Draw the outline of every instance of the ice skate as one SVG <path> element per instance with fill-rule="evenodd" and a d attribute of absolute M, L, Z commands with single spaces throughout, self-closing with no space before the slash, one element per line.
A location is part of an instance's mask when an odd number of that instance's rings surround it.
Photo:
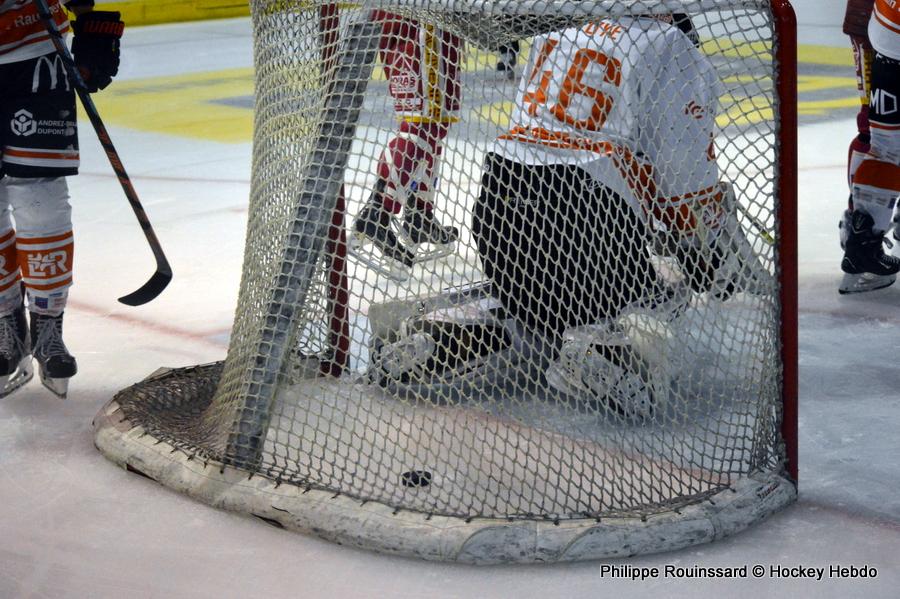
<path fill-rule="evenodd" d="M 839 288 L 839 294 L 860 293 L 884 288 L 893 284 L 900 269 L 900 259 L 884 253 L 883 246 L 884 234 L 873 231 L 874 222 L 870 214 L 855 209 L 844 222 L 845 235 L 842 235 L 845 252 L 841 264 L 841 269 L 845 273 Z"/>
<path fill-rule="evenodd" d="M 422 262 L 446 257 L 455 251 L 455 244 L 459 236 L 459 232 L 455 227 L 441 225 L 435 216 L 433 211 L 425 208 L 407 208 L 404 215 L 402 227 L 403 238 L 413 249 L 415 262 Z"/>
<path fill-rule="evenodd" d="M 900 212 L 899 212 L 893 216 L 892 222 L 893 226 L 890 235 L 887 235 L 885 240 L 889 247 L 889 251 L 890 255 L 899 259 L 900 259 Z"/>
<path fill-rule="evenodd" d="M 41 381 L 44 386 L 60 398 L 65 399 L 67 394 L 69 379 L 77 373 L 77 366 L 75 358 L 70 354 L 63 341 L 62 334 L 63 315 L 51 316 L 32 312 L 30 318 L 30 328 L 33 345 L 33 356 L 38 362 Z"/>
<path fill-rule="evenodd" d="M 33 370 L 29 346 L 28 331 L 25 319 L 24 308 L 17 308 L 14 312 L 0 318 L 0 398 L 8 396 L 29 382 L 33 376 Z"/>
<path fill-rule="evenodd" d="M 382 195 L 387 183 L 380 179 L 370 198 L 355 220 L 349 246 L 350 253 L 361 262 L 375 271 L 396 281 L 402 281 L 407 278 L 414 263 L 414 254 L 403 246 L 394 230 L 397 226 L 395 217 L 382 205 Z"/>
<path fill-rule="evenodd" d="M 582 402 L 587 409 L 629 420 L 645 421 L 652 418 L 666 400 L 671 374 L 664 349 L 671 343 L 672 332 L 668 323 L 651 316 L 649 312 L 636 312 L 595 324 L 576 327 L 566 330 L 558 357 L 546 370 L 545 375 L 550 387 Z"/>

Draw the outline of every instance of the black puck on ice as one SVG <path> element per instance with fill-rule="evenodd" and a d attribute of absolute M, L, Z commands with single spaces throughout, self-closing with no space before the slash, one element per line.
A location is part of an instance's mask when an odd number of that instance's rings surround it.
<path fill-rule="evenodd" d="M 422 470 L 414 470 L 412 471 L 408 471 L 401 474 L 401 481 L 403 486 L 413 488 L 420 488 L 429 486 L 433 477 L 432 473 Z"/>

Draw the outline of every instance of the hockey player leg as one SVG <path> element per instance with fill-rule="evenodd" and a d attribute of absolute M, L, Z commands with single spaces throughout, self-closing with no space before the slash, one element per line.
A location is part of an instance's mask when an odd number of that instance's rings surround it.
<path fill-rule="evenodd" d="M 765 294 L 774 289 L 772 275 L 764 265 L 757 249 L 748 237 L 740 221 L 741 207 L 730 182 L 724 181 L 719 183 L 723 194 L 723 206 L 726 216 L 716 242 L 719 258 L 712 290 L 713 294 L 724 299 L 734 293 L 743 291 L 754 294 Z M 761 223 L 757 223 L 759 238 L 758 245 L 775 242 Z M 745 213 L 745 218 L 752 219 L 753 216 Z"/>
<path fill-rule="evenodd" d="M 467 401 L 475 396 L 480 400 L 502 388 L 525 384 L 523 374 L 527 378 L 528 364 L 537 365 L 540 361 L 542 344 L 539 337 L 531 335 L 507 315 L 499 301 L 491 295 L 491 285 L 483 283 L 444 291 L 429 297 L 397 300 L 372 305 L 368 316 L 371 327 L 369 380 L 390 389 L 392 394 L 412 400 L 426 399 L 439 404 Z M 542 368 L 536 365 L 530 380 L 537 380 Z"/>
<path fill-rule="evenodd" d="M 890 166 L 881 166 L 881 174 L 877 178 L 877 184 L 892 194 L 896 201 L 900 201 L 900 113 L 897 109 L 897 98 L 900 94 L 900 61 L 891 59 L 877 53 L 872 63 L 871 78 L 871 95 L 869 124 L 871 133 L 870 156 Z M 900 259 L 900 209 L 895 207 L 893 219 L 893 231 L 890 237 L 891 254 Z"/>
<path fill-rule="evenodd" d="M 29 382 L 33 376 L 32 361 L 18 266 L 16 266 L 15 233 L 9 225 L 8 211 L 4 207 L 2 220 L 6 222 L 5 232 L 0 238 L 0 292 L 0 398 L 8 396 Z M 0 181 L 0 196 L 3 196 L 3 183 Z M 3 267 L 10 264 L 14 266 L 9 269 Z"/>
<path fill-rule="evenodd" d="M 861 162 L 853 176 L 852 193 L 853 210 L 845 226 L 845 252 L 841 265 L 844 276 L 838 291 L 843 294 L 863 292 L 886 287 L 893 283 L 900 268 L 900 258 L 884 254 L 883 246 L 884 237 L 892 222 L 892 218 L 900 192 L 900 116 L 897 112 L 895 99 L 900 93 L 900 63 L 877 53 L 872 64 L 870 89 L 871 93 L 869 120 L 871 135 L 870 154 Z"/>
<path fill-rule="evenodd" d="M 29 346 L 28 330 L 23 306 L 19 306 L 13 311 L 0 316 L 0 398 L 7 397 L 30 381 L 33 377 L 32 359 Z"/>
<path fill-rule="evenodd" d="M 857 209 L 848 215 L 849 219 L 845 225 L 846 233 L 845 252 L 840 266 L 844 274 L 838 290 L 840 294 L 850 294 L 876 290 L 890 286 L 895 282 L 897 273 L 900 269 L 900 259 L 885 254 L 882 247 L 884 235 L 883 231 L 875 231 L 873 218 L 861 209 Z"/>
<path fill-rule="evenodd" d="M 863 162 L 856 173 L 853 186 L 853 209 L 844 224 L 844 255 L 840 266 L 844 274 L 839 290 L 840 294 L 859 293 L 883 288 L 892 285 L 900 268 L 900 259 L 884 253 L 883 242 L 886 229 L 890 226 L 892 214 L 898 195 L 896 187 L 900 187 L 900 166 L 870 159 Z"/>
<path fill-rule="evenodd" d="M 442 225 L 434 213 L 434 199 L 441 154 L 441 141 L 446 135 L 449 126 L 439 123 L 404 123 L 395 151 L 401 151 L 402 155 L 394 154 L 394 186 L 402 185 L 405 192 L 403 196 L 405 204 L 402 232 L 406 242 L 411 246 L 417 262 L 425 262 L 446 257 L 454 252 L 459 233 L 455 227 Z"/>
<path fill-rule="evenodd" d="M 397 281 L 407 279 L 413 265 L 445 257 L 455 251 L 458 232 L 457 228 L 441 225 L 434 213 L 433 199 L 435 182 L 434 167 L 439 151 L 436 145 L 446 132 L 446 125 L 413 125 L 404 123 L 399 134 L 389 143 L 379 162 L 376 187 L 354 224 L 354 235 L 350 245 L 351 254 L 377 272 Z M 402 208 L 405 212 L 401 221 L 396 215 Z"/>
<path fill-rule="evenodd" d="M 624 311 L 618 318 L 570 329 L 565 332 L 559 356 L 547 369 L 546 378 L 551 387 L 572 397 L 586 400 L 589 407 L 628 420 L 647 421 L 663 410 L 670 391 L 674 373 L 668 358 L 674 337 L 672 324 L 677 315 L 665 310 L 656 310 L 636 307 Z"/>
<path fill-rule="evenodd" d="M 397 236 L 397 218 L 386 205 L 384 194 L 386 186 L 386 180 L 379 178 L 373 191 L 354 222 L 352 235 L 349 240 L 349 251 L 352 256 L 375 271 L 393 280 L 402 281 L 407 278 L 414 262 L 414 254 L 403 246 Z"/>
<path fill-rule="evenodd" d="M 839 289 L 840 293 L 857 293 L 885 287 L 893 283 L 900 268 L 900 257 L 885 255 L 882 245 L 885 234 L 891 225 L 893 213 L 900 194 L 900 115 L 897 110 L 896 99 L 900 92 L 900 62 L 876 53 L 872 66 L 870 88 L 871 94 L 869 120 L 871 135 L 870 154 L 859 166 L 853 178 L 852 194 L 853 209 L 846 232 L 845 253 L 841 265 L 845 274 Z"/>
<path fill-rule="evenodd" d="M 22 277 L 25 284 L 29 310 L 32 353 L 39 365 L 41 379 L 45 386 L 59 397 L 65 398 L 68 386 L 68 379 L 77 372 L 76 362 L 62 340 L 62 317 L 72 279 L 73 251 L 74 247 L 68 191 L 65 178 L 50 178 L 10 179 L 8 184 L 9 200 L 18 229 L 15 243 L 18 262 L 23 268 Z"/>
<path fill-rule="evenodd" d="M 24 311 L 20 272 L 17 264 L 16 245 L 16 234 L 12 227 L 8 203 L 7 178 L 0 178 L 0 398 L 8 396 L 31 380 L 33 373 L 27 325 Z"/>
<path fill-rule="evenodd" d="M 508 80 L 513 81 L 516 75 L 515 69 L 520 49 L 520 45 L 518 39 L 509 43 L 501 45 L 499 49 L 499 58 L 496 67 L 497 72 L 504 74 Z"/>
<path fill-rule="evenodd" d="M 704 223 L 689 230 L 669 229 L 662 227 L 655 233 L 655 253 L 662 255 L 669 255 L 675 257 L 688 285 L 698 293 L 709 293 L 714 297 L 723 300 L 738 292 L 761 294 L 772 291 L 772 276 L 761 259 L 758 249 L 775 242 L 766 226 L 740 205 L 730 182 L 723 181 L 718 184 L 715 192 L 690 207 L 697 223 Z M 751 241 L 744 229 L 742 219 L 750 222 L 756 232 L 755 241 Z"/>

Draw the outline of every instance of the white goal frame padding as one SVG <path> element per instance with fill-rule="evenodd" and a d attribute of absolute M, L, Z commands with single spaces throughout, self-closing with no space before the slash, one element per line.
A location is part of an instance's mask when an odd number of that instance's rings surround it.
<path fill-rule="evenodd" d="M 95 419 L 95 445 L 106 457 L 122 467 L 137 472 L 161 484 L 217 508 L 252 515 L 271 524 L 346 545 L 379 552 L 438 561 L 454 561 L 478 564 L 578 561 L 664 552 L 709 542 L 735 534 L 796 501 L 796 486 L 784 476 L 764 472 L 736 480 L 730 487 L 700 502 L 675 511 L 642 517 L 621 517 L 591 518 L 555 521 L 477 518 L 469 520 L 396 509 L 382 503 L 361 500 L 329 491 L 284 484 L 212 461 L 204 462 L 157 438 L 127 420 L 115 400 L 110 401 Z"/>

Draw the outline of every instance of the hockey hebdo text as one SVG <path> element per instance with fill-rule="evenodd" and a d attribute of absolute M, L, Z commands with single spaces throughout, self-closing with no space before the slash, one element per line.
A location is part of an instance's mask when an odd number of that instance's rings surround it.
<path fill-rule="evenodd" d="M 728 567 L 712 567 L 696 565 L 681 566 L 670 564 L 659 566 L 640 567 L 628 565 L 601 564 L 599 568 L 601 577 L 609 578 L 639 580 L 656 579 L 784 579 L 817 581 L 843 579 L 875 579 L 878 575 L 877 568 L 867 565 L 843 565 L 835 564 L 819 566 L 771 564 L 756 564 Z"/>

